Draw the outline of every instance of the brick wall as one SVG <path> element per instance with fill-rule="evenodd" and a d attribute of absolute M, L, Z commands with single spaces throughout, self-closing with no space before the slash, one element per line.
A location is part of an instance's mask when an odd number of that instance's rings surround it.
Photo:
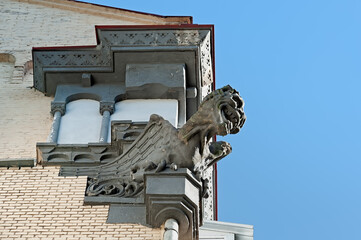
<path fill-rule="evenodd" d="M 70 177 L 66 178 L 58 177 L 58 168 L 52 167 L 44 168 L 40 167 L 35 168 L 9 169 L 0 169 L 0 239 L 27 239 L 31 240 L 62 239 L 73 240 L 86 239 L 123 239 L 142 240 L 161 239 L 161 230 L 148 228 L 139 225 L 131 224 L 105 224 L 108 212 L 108 206 L 83 206 L 83 200 L 86 181 L 86 177 Z"/>

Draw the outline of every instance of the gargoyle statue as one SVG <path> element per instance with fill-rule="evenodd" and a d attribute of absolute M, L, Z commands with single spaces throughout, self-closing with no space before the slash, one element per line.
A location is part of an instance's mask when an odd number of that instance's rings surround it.
<path fill-rule="evenodd" d="M 231 152 L 231 146 L 226 142 L 221 141 L 213 142 L 210 140 L 216 135 L 238 134 L 246 119 L 243 109 L 244 103 L 238 92 L 228 85 L 220 89 L 216 90 L 205 97 L 198 110 L 180 129 L 174 128 L 169 122 L 158 115 L 153 114 L 143 132 L 123 154 L 113 161 L 109 163 L 95 167 L 63 167 L 60 174 L 80 176 L 89 176 L 88 186 L 86 191 L 86 195 L 91 196 L 97 196 L 101 195 L 123 197 L 135 197 L 143 190 L 144 178 L 144 174 L 148 172 L 159 172 L 167 168 L 175 170 L 179 168 L 188 168 L 202 181 L 203 171 L 227 155 Z"/>

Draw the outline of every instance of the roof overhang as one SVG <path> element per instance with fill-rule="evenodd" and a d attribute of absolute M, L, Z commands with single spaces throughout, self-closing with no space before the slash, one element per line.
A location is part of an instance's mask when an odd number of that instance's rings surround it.
<path fill-rule="evenodd" d="M 34 87 L 48 96 L 54 96 L 58 85 L 82 85 L 82 77 L 83 73 L 91 74 L 93 85 L 111 84 L 126 89 L 125 72 L 128 64 L 149 64 L 153 63 L 162 64 L 185 64 L 186 70 L 186 81 L 185 86 L 186 90 L 196 89 L 196 99 L 187 99 L 187 119 L 196 111 L 203 97 L 214 89 L 214 62 L 213 25 L 143 25 L 127 26 L 96 26 L 97 46 L 55 47 L 33 48 L 34 74 Z M 127 97 L 118 97 L 119 100 Z"/>

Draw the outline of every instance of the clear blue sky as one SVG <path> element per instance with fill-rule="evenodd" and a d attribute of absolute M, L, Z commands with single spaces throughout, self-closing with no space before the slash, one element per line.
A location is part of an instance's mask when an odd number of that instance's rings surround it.
<path fill-rule="evenodd" d="M 233 153 L 219 163 L 219 220 L 255 225 L 255 239 L 280 240 L 342 240 L 361 240 L 361 63 L 361 1 L 343 0 L 301 0 L 297 1 L 283 0 L 193 1 L 188 0 L 178 1 L 95 1 L 90 2 L 163 15 L 189 15 L 194 17 L 194 24 L 215 24 L 216 44 L 216 79 L 218 88 L 229 83 L 240 92 L 246 103 L 245 110 L 248 118 L 243 130 L 237 135 L 224 138 L 233 145 Z"/>

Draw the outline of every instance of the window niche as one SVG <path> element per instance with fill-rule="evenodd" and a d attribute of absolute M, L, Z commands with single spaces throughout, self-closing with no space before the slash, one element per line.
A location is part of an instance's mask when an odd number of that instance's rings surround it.
<path fill-rule="evenodd" d="M 81 99 L 67 103 L 66 108 L 66 112 L 61 120 L 57 142 L 59 144 L 86 144 L 99 141 L 99 137 L 101 126 L 102 121 L 102 117 L 99 112 L 99 102 L 94 100 L 88 99 Z"/>
<path fill-rule="evenodd" d="M 180 127 L 185 123 L 186 113 L 186 97 L 187 91 L 185 87 L 186 77 L 185 64 L 131 64 L 126 66 L 124 83 L 98 83 L 96 74 L 85 73 L 78 75 L 81 79 L 78 84 L 60 84 L 56 86 L 55 96 L 51 109 L 54 119 L 50 134 L 47 143 L 38 143 L 38 162 L 44 165 L 94 165 L 108 162 L 120 155 L 136 138 L 141 133 L 152 114 L 157 114 L 169 121 L 175 127 Z"/>
<path fill-rule="evenodd" d="M 190 91 L 186 87 L 186 63 L 157 63 L 153 64 L 133 63 L 117 66 L 124 70 L 124 79 L 118 76 L 119 81 L 107 82 L 101 82 L 110 77 L 105 73 L 57 73 L 49 74 L 49 87 L 57 81 L 54 101 L 52 103 L 51 109 L 54 119 L 50 134 L 47 143 L 38 143 L 38 162 L 43 165 L 94 164 L 105 163 L 120 155 L 125 149 L 129 147 L 145 126 L 152 114 L 157 114 L 169 121 L 176 128 L 180 127 L 186 122 L 187 99 L 194 99 L 196 94 L 186 94 Z M 77 84 L 67 84 L 65 79 L 79 79 Z M 190 88 L 193 92 L 197 92 L 194 88 Z"/>

